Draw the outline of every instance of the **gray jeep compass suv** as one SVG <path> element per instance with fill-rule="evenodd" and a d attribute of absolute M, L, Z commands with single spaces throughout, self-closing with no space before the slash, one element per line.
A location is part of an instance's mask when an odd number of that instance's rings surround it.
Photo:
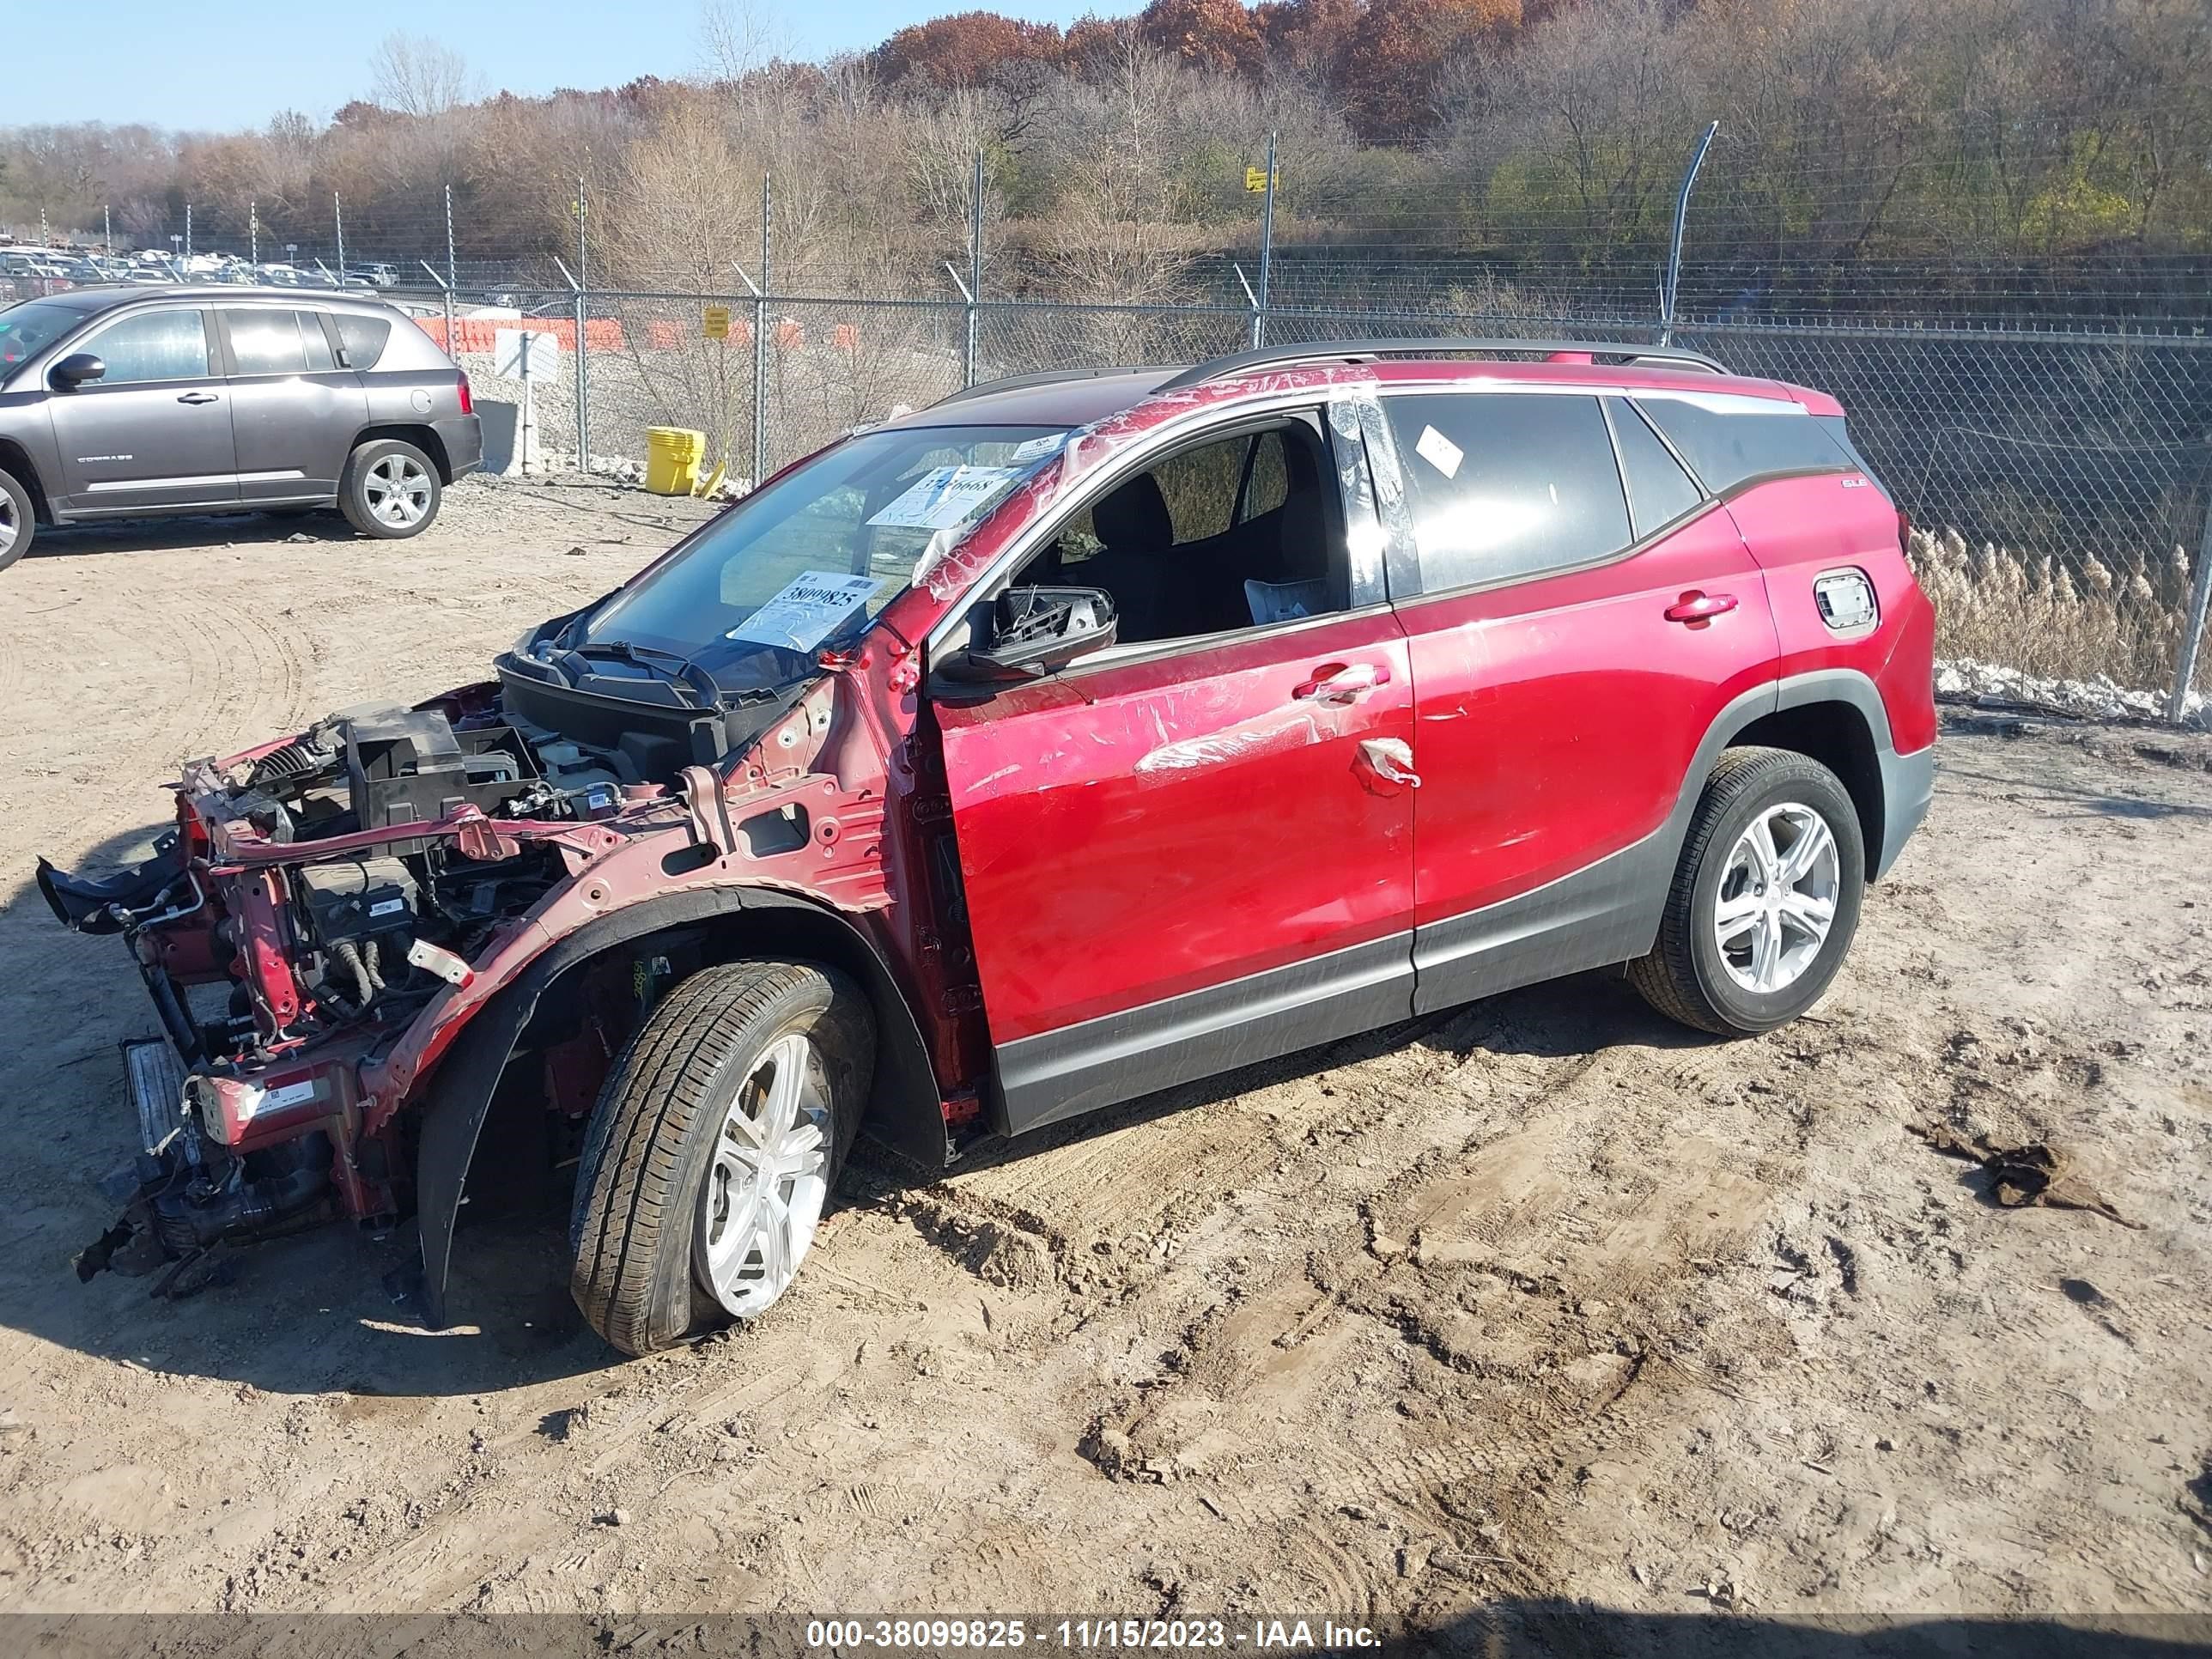
<path fill-rule="evenodd" d="M 87 288 L 0 309 L 0 568 L 22 556 L 37 526 L 175 514 L 337 507 L 362 534 L 392 539 L 419 534 L 436 516 L 444 485 L 482 464 L 482 439 L 466 378 L 422 331 L 392 307 L 368 296 L 303 295 L 296 290 L 180 287 Z"/>

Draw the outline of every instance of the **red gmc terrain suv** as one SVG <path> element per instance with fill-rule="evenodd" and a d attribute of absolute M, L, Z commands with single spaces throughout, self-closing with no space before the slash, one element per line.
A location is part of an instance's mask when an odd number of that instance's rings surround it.
<path fill-rule="evenodd" d="M 1903 517 L 1855 453 L 1834 400 L 1674 349 L 1528 342 L 1376 341 L 1260 349 L 1188 369 L 1110 369 L 1018 376 L 848 435 L 789 467 L 611 593 L 531 630 L 477 683 L 417 703 L 345 710 L 296 735 L 184 769 L 174 828 L 147 865 L 97 881 L 40 866 L 41 889 L 64 922 L 126 939 L 168 1035 L 125 1048 L 144 1151 L 111 1182 L 123 1218 L 78 1259 L 192 1288 L 216 1249 L 335 1214 L 374 1227 L 417 1218 L 420 1310 L 439 1323 L 463 1184 L 574 1167 L 572 1290 L 597 1330 L 635 1353 L 765 1310 L 790 1284 L 860 1129 L 933 1165 L 965 1146 L 1528 983 L 1614 963 L 1666 1015 L 1718 1035 L 1766 1031 L 1810 1006 L 1839 969 L 1862 904 L 1929 803 L 1933 615 L 1902 556 Z"/>

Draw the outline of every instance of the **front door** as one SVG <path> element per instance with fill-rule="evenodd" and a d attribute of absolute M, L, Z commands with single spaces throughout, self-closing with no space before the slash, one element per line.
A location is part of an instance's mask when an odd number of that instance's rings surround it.
<path fill-rule="evenodd" d="M 1066 545 L 1093 555 L 1065 563 L 1056 545 L 1044 580 L 1115 591 L 1137 638 L 1043 679 L 980 695 L 940 686 L 933 701 L 950 787 L 964 901 L 1009 1131 L 1015 1131 L 1387 1023 L 1410 1012 L 1413 786 L 1407 777 L 1414 719 L 1406 639 L 1374 576 L 1353 579 L 1344 548 L 1346 514 L 1372 508 L 1345 498 L 1318 420 L 1218 441 L 1223 455 L 1187 451 L 1106 491 Z M 1235 504 L 1250 488 L 1255 443 L 1282 500 L 1266 512 Z M 1200 617 L 1243 626 L 1178 633 Z"/>
<path fill-rule="evenodd" d="M 241 501 L 251 503 L 331 500 L 355 439 L 368 423 L 367 398 L 359 374 L 338 367 L 320 314 L 284 307 L 225 307 L 220 314 L 229 356 L 228 381 Z"/>
<path fill-rule="evenodd" d="M 166 307 L 130 313 L 70 345 L 70 353 L 87 352 L 104 359 L 107 371 L 100 380 L 51 392 L 48 404 L 61 464 L 63 509 L 73 514 L 129 513 L 225 503 L 239 499 L 230 407 L 205 313 L 198 307 Z"/>

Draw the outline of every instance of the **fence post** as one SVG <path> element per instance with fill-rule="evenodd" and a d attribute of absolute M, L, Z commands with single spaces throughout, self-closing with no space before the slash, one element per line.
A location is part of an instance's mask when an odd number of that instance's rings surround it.
<path fill-rule="evenodd" d="M 1675 314 L 1681 251 L 1687 208 L 1694 182 L 1707 152 L 1717 131 L 1719 122 L 1714 119 L 1698 143 L 1680 186 L 1673 219 L 1668 264 L 1662 280 L 1661 296 L 1662 313 L 1658 344 L 1671 344 L 1671 333 Z"/>
<path fill-rule="evenodd" d="M 112 253 L 112 216 L 109 204 L 103 204 L 103 236 L 104 252 L 110 257 Z"/>
<path fill-rule="evenodd" d="M 579 471 L 588 477 L 591 470 L 588 448 L 589 433 L 589 388 L 586 337 L 588 317 L 588 286 L 586 221 L 588 204 L 585 179 L 579 177 L 575 209 L 578 233 L 578 268 L 575 289 L 575 374 L 576 421 Z"/>
<path fill-rule="evenodd" d="M 2212 607 L 2212 495 L 2208 496 L 2205 526 L 2200 541 L 2187 616 L 2179 655 L 2175 679 L 2166 712 L 2170 721 L 2179 723 L 2183 720 L 2207 625 L 2208 607 Z"/>
<path fill-rule="evenodd" d="M 1243 271 L 1240 264 L 1232 263 L 1232 269 L 1246 295 L 1250 314 L 1248 337 L 1251 349 L 1257 349 L 1262 336 L 1261 299 Z"/>
<path fill-rule="evenodd" d="M 258 200 L 249 203 L 249 262 L 257 267 L 259 264 L 258 251 Z"/>
<path fill-rule="evenodd" d="M 345 268 L 344 240 L 342 200 L 339 193 L 333 191 L 334 225 L 335 228 L 338 285 L 343 288 Z"/>
<path fill-rule="evenodd" d="M 965 342 L 963 365 L 963 387 L 972 387 L 976 382 L 978 332 L 978 307 L 981 293 L 982 246 L 984 220 L 983 194 L 985 180 L 984 153 L 980 145 L 974 155 L 971 194 L 969 279 L 966 286 Z"/>
<path fill-rule="evenodd" d="M 769 320 L 768 295 L 773 286 L 770 262 L 772 249 L 771 226 L 772 191 L 770 175 L 764 170 L 762 185 L 762 211 L 761 286 L 756 290 L 754 340 L 753 404 L 753 463 L 751 489 L 757 489 L 766 475 L 768 457 L 766 394 L 767 336 Z"/>
<path fill-rule="evenodd" d="M 443 193 L 447 259 L 447 264 L 446 283 L 449 295 L 452 289 L 458 285 L 456 254 L 453 210 L 453 190 L 448 183 L 443 188 Z"/>
<path fill-rule="evenodd" d="M 446 330 L 444 348 L 448 356 L 458 359 L 458 349 L 455 338 L 455 313 L 453 289 L 447 283 L 427 260 L 418 261 L 443 294 Z"/>
<path fill-rule="evenodd" d="M 188 202 L 185 205 L 185 224 L 183 246 L 184 258 L 188 260 L 193 256 L 193 205 Z"/>
<path fill-rule="evenodd" d="M 1267 136 L 1258 290 L 1255 297 L 1250 345 L 1256 350 L 1266 344 L 1267 306 L 1269 302 L 1277 164 L 1277 134 L 1272 131 Z"/>

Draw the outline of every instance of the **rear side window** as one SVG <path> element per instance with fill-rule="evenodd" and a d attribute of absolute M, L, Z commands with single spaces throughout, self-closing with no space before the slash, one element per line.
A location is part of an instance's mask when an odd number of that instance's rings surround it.
<path fill-rule="evenodd" d="M 1676 398 L 1640 397 L 1632 399 L 1688 461 L 1709 492 L 1721 493 L 1750 478 L 1766 474 L 1852 469 L 1853 464 L 1820 423 L 1796 405 L 1756 399 L 1740 400 L 1754 407 L 1717 409 Z"/>
<path fill-rule="evenodd" d="M 302 374 L 307 366 L 297 317 L 292 311 L 232 309 L 223 313 L 237 374 L 241 376 Z"/>
<path fill-rule="evenodd" d="M 1532 575 L 1586 563 L 1622 548 L 1632 540 L 1626 503 L 1604 416 L 1595 396 L 1534 394 L 1447 394 L 1383 398 L 1407 474 L 1424 586 L 1427 592 Z"/>
<path fill-rule="evenodd" d="M 198 309 L 170 309 L 144 313 L 122 320 L 88 339 L 83 349 L 104 360 L 106 372 L 99 383 L 102 386 L 207 377 L 210 372 L 204 315 Z"/>
<path fill-rule="evenodd" d="M 392 330 L 388 319 L 343 313 L 334 315 L 349 368 L 358 372 L 373 369 L 382 355 Z"/>
<path fill-rule="evenodd" d="M 1676 459 L 1626 400 L 1613 400 L 1609 406 L 1635 534 L 1639 540 L 1695 507 L 1705 497 Z"/>

